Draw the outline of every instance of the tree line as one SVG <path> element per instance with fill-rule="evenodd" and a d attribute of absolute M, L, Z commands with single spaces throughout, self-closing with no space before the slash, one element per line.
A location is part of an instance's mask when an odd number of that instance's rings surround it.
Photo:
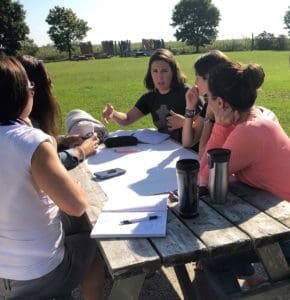
<path fill-rule="evenodd" d="M 172 22 L 170 25 L 176 30 L 174 35 L 177 41 L 182 43 L 188 47 L 192 47 L 192 51 L 198 53 L 203 49 L 210 47 L 216 43 L 220 18 L 220 12 L 211 0 L 182 0 L 172 9 Z M 29 28 L 25 21 L 25 16 L 26 12 L 21 4 L 12 0 L 1 0 L 0 13 L 0 49 L 6 53 L 14 55 L 20 51 L 32 54 L 37 52 L 38 47 L 33 40 L 28 38 Z M 45 21 L 49 24 L 48 34 L 56 49 L 61 52 L 66 52 L 70 59 L 76 47 L 86 36 L 88 31 L 91 29 L 86 21 L 81 19 L 69 8 L 57 6 L 50 9 Z M 289 39 L 283 35 L 276 37 L 272 34 L 264 31 L 257 36 L 251 38 L 251 49 L 266 50 L 285 50 L 289 49 Z M 290 5 L 285 13 L 284 20 L 285 27 L 290 37 Z"/>

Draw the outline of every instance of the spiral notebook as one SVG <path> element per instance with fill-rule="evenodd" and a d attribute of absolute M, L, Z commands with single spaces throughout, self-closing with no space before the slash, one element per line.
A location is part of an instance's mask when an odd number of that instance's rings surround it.
<path fill-rule="evenodd" d="M 167 210 L 167 198 L 161 195 L 156 196 L 140 197 L 131 200 L 121 199 L 118 201 L 108 201 L 99 216 L 91 232 L 91 237 L 103 239 L 106 238 L 131 238 L 162 237 L 166 236 Z"/>

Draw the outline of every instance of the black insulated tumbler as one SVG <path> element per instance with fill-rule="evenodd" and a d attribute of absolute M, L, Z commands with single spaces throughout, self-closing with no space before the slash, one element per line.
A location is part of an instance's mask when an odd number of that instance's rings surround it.
<path fill-rule="evenodd" d="M 198 192 L 198 188 L 197 184 L 198 182 L 199 162 L 194 159 L 184 159 L 177 161 L 176 166 L 177 183 L 178 189 L 179 213 L 181 217 L 188 218 L 192 218 L 198 214 L 198 198 L 199 200 Z"/>

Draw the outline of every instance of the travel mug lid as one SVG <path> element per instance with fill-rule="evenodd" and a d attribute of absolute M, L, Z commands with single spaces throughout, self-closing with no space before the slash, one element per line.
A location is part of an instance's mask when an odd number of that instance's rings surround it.
<path fill-rule="evenodd" d="M 176 167 L 179 170 L 189 171 L 192 170 L 198 170 L 199 168 L 199 161 L 194 159 L 182 159 L 178 161 L 177 160 Z"/>
<path fill-rule="evenodd" d="M 231 150 L 223 148 L 214 148 L 207 151 L 208 159 L 209 161 L 214 162 L 226 162 L 229 160 L 231 152 Z"/>

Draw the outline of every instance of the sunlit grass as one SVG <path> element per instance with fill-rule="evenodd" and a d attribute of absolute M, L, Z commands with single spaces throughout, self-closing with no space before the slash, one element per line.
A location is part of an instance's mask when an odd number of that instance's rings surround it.
<path fill-rule="evenodd" d="M 54 83 L 54 92 L 61 106 L 64 121 L 66 113 L 72 109 L 79 108 L 87 111 L 92 114 L 97 118 L 101 120 L 101 112 L 104 106 L 107 102 L 111 103 L 115 108 L 121 111 L 126 111 L 132 107 L 145 90 L 143 82 L 148 62 L 149 57 L 127 58 L 114 57 L 110 59 L 105 59 L 82 61 L 77 62 L 69 61 L 53 63 L 47 63 L 47 67 Z M 264 84 L 258 96 L 257 103 L 265 106 L 273 110 L 276 114 L 286 132 L 290 135 L 290 75 L 289 58 L 290 52 L 258 51 L 250 52 L 230 52 L 226 54 L 232 59 L 247 63 L 253 62 L 261 64 L 265 70 L 266 76 Z M 181 55 L 175 57 L 188 78 L 188 83 L 192 84 L 194 81 L 194 75 L 192 71 L 192 66 L 195 60 L 200 55 Z M 150 115 L 130 127 L 132 128 L 153 127 Z M 108 130 L 115 130 L 119 127 L 113 122 L 108 125 Z"/>

